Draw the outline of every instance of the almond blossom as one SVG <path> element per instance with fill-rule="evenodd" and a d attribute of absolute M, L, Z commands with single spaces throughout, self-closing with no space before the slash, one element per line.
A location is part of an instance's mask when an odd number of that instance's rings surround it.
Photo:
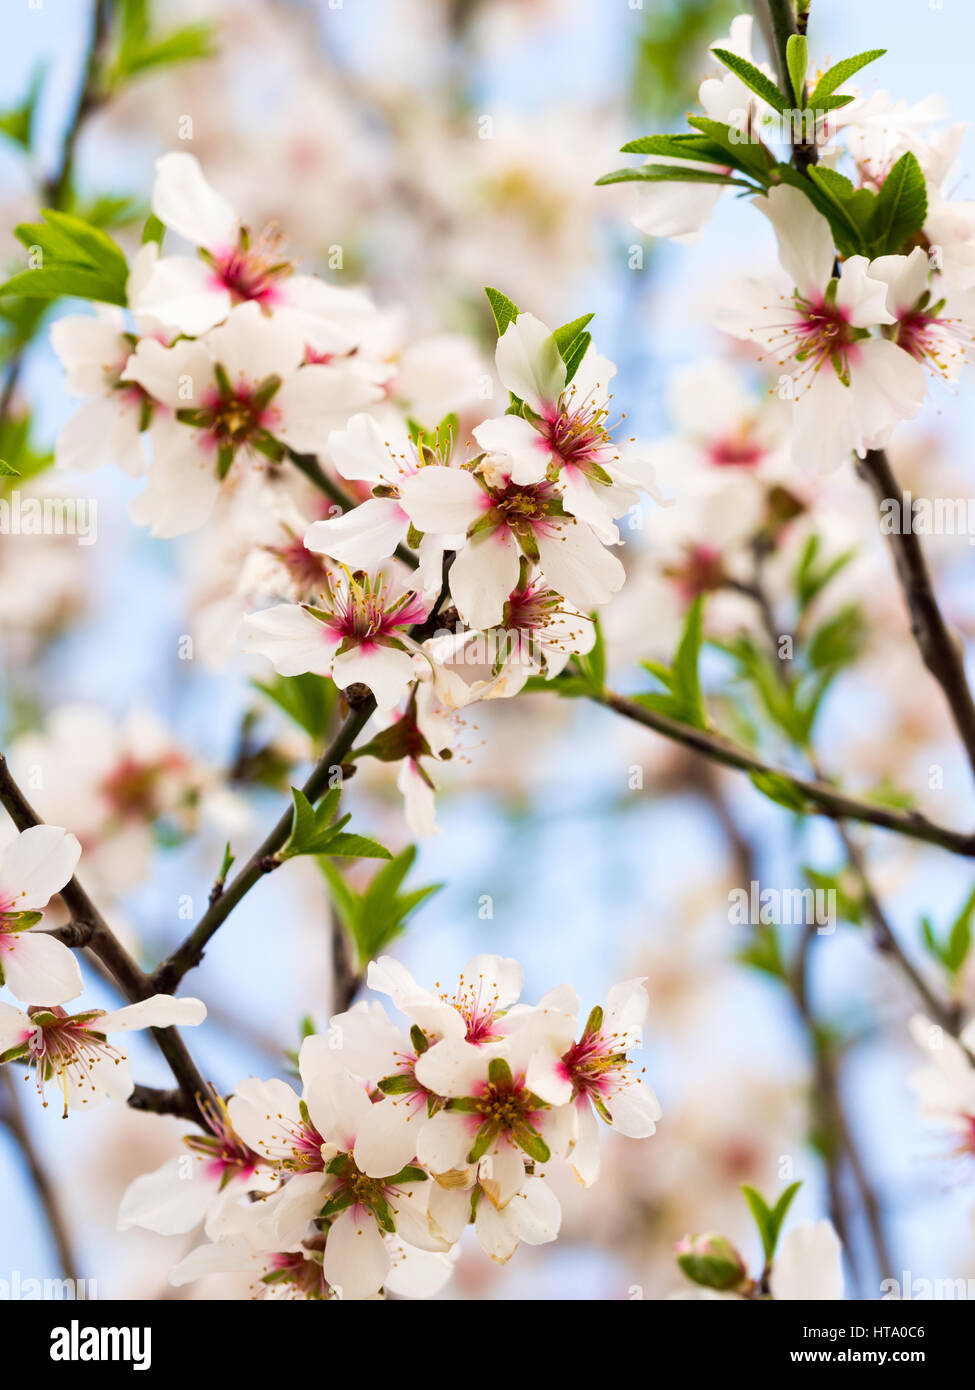
<path fill-rule="evenodd" d="M 45 1087 L 53 1082 L 64 1099 L 64 1119 L 70 1109 L 92 1108 L 108 1097 L 124 1102 L 131 1095 L 134 1085 L 125 1051 L 107 1035 L 141 1029 L 194 1026 L 203 1022 L 207 1011 L 202 1001 L 190 997 L 177 999 L 170 995 L 158 994 L 115 1011 L 95 1009 L 68 1015 L 62 1007 L 31 1007 L 27 1014 L 0 1001 L 0 1062 L 26 1061 L 35 1071 L 37 1087 L 46 1108 Z"/>
<path fill-rule="evenodd" d="M 532 1092 L 553 1106 L 574 1104 L 577 1127 L 569 1154 L 574 1171 L 585 1186 L 594 1182 L 599 1172 L 599 1144 L 597 1116 L 627 1137 L 646 1138 L 653 1134 L 662 1112 L 655 1095 L 640 1078 L 632 1074 L 627 1053 L 642 1044 L 642 1025 L 650 1006 L 642 978 L 619 983 L 610 990 L 605 1011 L 599 1006 L 592 1011 L 580 1039 L 560 1055 L 550 1045 L 533 1054 L 526 1073 L 526 1084 Z"/>
<path fill-rule="evenodd" d="M 383 575 L 370 576 L 343 568 L 328 578 L 315 604 L 283 604 L 245 618 L 238 632 L 245 649 L 267 656 L 281 675 L 294 675 L 307 672 L 331 676 L 341 689 L 360 681 L 371 689 L 381 710 L 395 705 L 415 675 L 408 629 L 425 618 L 428 606 L 411 589 L 398 593 Z"/>
<path fill-rule="evenodd" d="M 48 900 L 65 886 L 74 873 L 82 850 L 76 837 L 55 826 L 38 825 L 20 832 L 0 847 L 0 984 L 5 984 L 23 1002 L 59 1005 L 81 993 L 83 985 L 79 965 L 73 952 L 54 937 L 39 929 Z"/>
<path fill-rule="evenodd" d="M 302 325 L 281 315 L 265 316 L 257 304 L 246 301 L 232 310 L 221 324 L 199 339 L 179 339 L 168 349 L 153 339 L 142 339 L 123 372 L 123 380 L 135 383 L 166 410 L 154 412 L 150 430 L 154 452 L 146 489 L 133 500 L 130 510 L 134 522 L 151 526 L 151 534 L 172 537 L 197 528 L 207 521 L 222 485 L 241 466 L 264 468 L 268 460 L 280 461 L 287 446 L 303 452 L 323 447 L 338 418 L 378 397 L 379 391 L 359 370 L 345 365 L 305 364 L 305 335 Z"/>
<path fill-rule="evenodd" d="M 926 386 L 923 370 L 913 357 L 889 339 L 872 335 L 868 330 L 895 322 L 886 305 L 887 283 L 871 275 L 871 263 L 863 256 L 851 256 L 840 264 L 838 276 L 834 274 L 835 255 L 830 227 L 799 190 L 783 185 L 770 189 L 763 209 L 775 228 L 784 278 L 772 280 L 745 280 L 729 293 L 716 321 L 733 336 L 752 340 L 792 379 L 793 401 L 792 456 L 796 465 L 825 471 L 837 466 L 848 453 L 885 445 L 898 421 L 913 418 L 923 402 Z"/>
<path fill-rule="evenodd" d="M 137 313 L 149 313 L 186 335 L 197 336 L 226 319 L 234 306 L 250 302 L 265 310 L 286 307 L 303 326 L 319 350 L 348 351 L 356 341 L 348 325 L 373 312 L 369 300 L 358 292 L 330 286 L 312 276 L 294 275 L 292 263 L 283 255 L 283 239 L 277 228 L 269 227 L 253 240 L 227 200 L 209 185 L 195 157 L 183 152 L 165 154 L 157 162 L 151 209 L 163 224 L 198 248 L 198 257 L 176 256 L 157 257 L 151 242 L 135 286 L 130 282 L 130 304 Z"/>

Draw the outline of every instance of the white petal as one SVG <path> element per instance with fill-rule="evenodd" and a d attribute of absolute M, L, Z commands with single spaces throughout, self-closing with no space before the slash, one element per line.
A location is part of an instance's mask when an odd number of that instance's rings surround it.
<path fill-rule="evenodd" d="M 359 646 L 338 655 L 333 659 L 332 674 L 336 684 L 343 689 L 354 683 L 364 683 L 373 692 L 379 710 L 389 709 L 396 705 L 415 674 L 412 657 L 406 651 L 386 645 L 371 644 Z"/>
<path fill-rule="evenodd" d="M 828 1219 L 816 1223 L 806 1220 L 785 1235 L 777 1250 L 770 1279 L 772 1297 L 777 1300 L 840 1300 L 843 1296 L 842 1248 L 837 1234 Z"/>
<path fill-rule="evenodd" d="M 625 579 L 625 572 L 619 559 L 603 547 L 590 528 L 582 522 L 561 526 L 551 534 L 539 534 L 537 538 L 541 569 L 552 587 L 585 612 L 608 601 L 621 589 Z"/>
<path fill-rule="evenodd" d="M 355 1300 L 368 1298 L 377 1293 L 382 1286 L 389 1268 L 389 1256 L 379 1231 L 371 1215 L 362 1207 L 344 1210 L 330 1227 L 324 1255 L 324 1272 L 327 1280 L 342 1299 Z"/>
<path fill-rule="evenodd" d="M 240 624 L 237 635 L 245 651 L 256 652 L 267 657 L 280 675 L 292 676 L 308 672 L 326 676 L 331 674 L 333 657 L 337 641 L 332 629 L 299 605 L 280 604 L 270 609 L 247 615 Z"/>
<path fill-rule="evenodd" d="M 806 296 L 814 296 L 824 290 L 832 276 L 835 255 L 832 234 L 828 223 L 800 190 L 787 185 L 780 185 L 770 189 L 766 198 L 757 200 L 756 205 L 771 221 L 777 235 L 780 263 L 792 279 L 794 285 Z"/>
<path fill-rule="evenodd" d="M 7 845 L 0 861 L 0 903 L 7 904 L 15 911 L 41 909 L 71 878 L 80 859 L 81 847 L 75 836 L 56 826 L 40 825 L 25 830 Z"/>
<path fill-rule="evenodd" d="M 519 573 L 519 554 L 506 527 L 501 527 L 492 533 L 476 535 L 456 556 L 449 575 L 451 596 L 463 618 L 473 628 L 488 628 L 501 623 L 505 603 L 517 584 Z"/>
<path fill-rule="evenodd" d="M 97 1032 L 116 1032 L 143 1029 L 149 1027 L 174 1027 L 196 1026 L 203 1022 L 207 1014 L 206 1006 L 198 999 L 190 997 L 178 998 L 164 994 L 156 994 L 147 999 L 103 1015 L 96 1019 L 91 1026 Z"/>
<path fill-rule="evenodd" d="M 463 1040 L 456 1038 L 446 1038 L 436 1043 L 418 1058 L 415 1070 L 417 1080 L 436 1095 L 448 1097 L 465 1097 L 477 1094 L 487 1075 L 488 1060 L 484 1051 Z"/>
<path fill-rule="evenodd" d="M 451 1111 L 439 1111 L 425 1124 L 419 1136 L 417 1157 L 421 1165 L 436 1174 L 444 1174 L 464 1166 L 478 1129 L 478 1117 Z"/>
<path fill-rule="evenodd" d="M 77 958 L 66 945 L 41 931 L 29 930 L 9 935 L 0 934 L 0 962 L 7 986 L 17 998 L 28 1004 L 60 1005 L 82 993 L 83 983 Z"/>
<path fill-rule="evenodd" d="M 403 479 L 400 485 L 400 495 L 403 508 L 419 531 L 462 535 L 490 506 L 490 499 L 469 471 L 433 465 L 421 469 L 413 476 Z"/>
<path fill-rule="evenodd" d="M 157 260 L 151 265 L 138 290 L 129 293 L 133 311 L 141 315 L 152 315 L 171 328 L 193 336 L 202 335 L 225 319 L 233 306 L 231 294 L 215 277 L 211 268 L 202 261 L 186 256 L 166 256 Z"/>
<path fill-rule="evenodd" d="M 231 205 L 207 183 L 196 157 L 182 152 L 171 152 L 156 161 L 156 176 L 152 197 L 152 211 L 168 227 L 194 244 L 216 253 L 226 253 L 235 245 L 239 229 L 239 221 Z"/>
<path fill-rule="evenodd" d="M 554 338 L 548 328 L 531 314 L 523 313 L 508 326 L 498 342 L 496 350 L 496 364 L 502 383 L 512 392 L 539 413 L 556 402 L 565 384 L 566 369 Z"/>
<path fill-rule="evenodd" d="M 127 1188 L 122 1198 L 117 1219 L 117 1229 L 122 1232 L 135 1226 L 166 1235 L 182 1234 L 191 1230 L 201 1223 L 217 1191 L 217 1181 L 207 1176 L 205 1161 L 187 1153 L 169 1159 L 156 1170 L 138 1177 Z"/>

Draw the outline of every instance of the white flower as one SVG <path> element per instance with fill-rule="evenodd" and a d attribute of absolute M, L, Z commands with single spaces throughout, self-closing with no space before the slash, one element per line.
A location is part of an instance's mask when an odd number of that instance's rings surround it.
<path fill-rule="evenodd" d="M 773 1298 L 780 1301 L 834 1301 L 842 1299 L 844 1286 L 841 1243 L 831 1223 L 827 1219 L 814 1223 L 808 1220 L 800 1223 L 783 1238 L 776 1253 L 770 1278 L 770 1288 Z"/>
<path fill-rule="evenodd" d="M 473 1223 L 475 1234 L 483 1250 L 498 1264 L 507 1263 L 521 1241 L 534 1246 L 557 1239 L 561 1223 L 561 1209 L 558 1199 L 540 1173 L 527 1173 L 524 1159 L 518 1151 L 508 1150 L 485 1155 L 478 1163 L 436 1179 L 430 1193 L 429 1210 L 433 1226 L 450 1241 L 458 1242 L 474 1211 Z"/>
<path fill-rule="evenodd" d="M 129 286 L 130 305 L 136 312 L 149 313 L 183 333 L 195 337 L 223 321 L 237 304 L 252 303 L 264 310 L 284 310 L 301 326 L 310 344 L 318 350 L 344 354 L 355 346 L 359 321 L 374 314 L 369 300 L 359 292 L 329 286 L 313 277 L 292 275 L 292 264 L 282 255 L 283 239 L 272 226 L 253 242 L 231 205 L 208 184 L 195 157 L 186 153 L 170 153 L 159 158 L 152 198 L 152 212 L 169 228 L 198 248 L 199 257 L 177 256 L 156 257 L 154 248 L 144 248 L 142 262 L 134 267 Z"/>
<path fill-rule="evenodd" d="M 38 1089 L 43 1099 L 47 1083 L 54 1081 L 64 1098 L 64 1117 L 70 1109 L 91 1108 L 109 1096 L 123 1102 L 132 1094 L 133 1084 L 126 1054 L 119 1046 L 108 1041 L 108 1034 L 148 1028 L 196 1026 L 206 1018 L 206 1007 L 199 999 L 158 994 L 116 1011 L 91 1010 L 69 1015 L 60 1007 L 33 1009 L 29 1015 L 0 1002 L 0 1061 L 23 1059 L 34 1066 Z"/>
<path fill-rule="evenodd" d="M 72 951 L 53 937 L 37 930 L 48 902 L 72 877 L 82 850 L 76 837 L 55 826 L 39 825 L 23 831 L 0 848 L 0 984 L 5 983 L 16 997 L 27 1003 L 58 1005 L 80 994 L 83 986 L 79 965 Z"/>
<path fill-rule="evenodd" d="M 838 279 L 834 278 L 834 248 L 829 225 L 800 191 L 785 185 L 771 188 L 763 208 L 775 228 L 785 280 L 742 282 L 719 315 L 718 325 L 738 337 L 753 340 L 791 375 L 794 394 L 792 444 L 793 462 L 822 471 L 837 466 L 852 449 L 862 455 L 868 448 L 885 446 L 898 420 L 912 418 L 921 407 L 926 387 L 923 370 L 911 356 L 886 338 L 870 336 L 868 329 L 894 322 L 886 307 L 887 285 L 870 275 L 870 264 L 864 256 L 852 256 L 841 264 Z"/>
<path fill-rule="evenodd" d="M 918 1013 L 910 1019 L 910 1031 L 915 1042 L 926 1055 L 929 1064 L 911 1074 L 909 1083 L 918 1100 L 925 1115 L 938 1121 L 956 1135 L 958 1153 L 975 1152 L 975 1071 L 970 1054 L 975 1047 L 975 1020 L 970 1022 L 957 1040 L 938 1025 Z"/>
<path fill-rule="evenodd" d="M 532 1056 L 526 1075 L 526 1084 L 532 1092 L 553 1106 L 575 1104 L 576 1132 L 568 1155 L 580 1182 L 589 1187 L 599 1174 L 599 1139 L 597 1115 L 619 1132 L 635 1139 L 652 1136 L 662 1112 L 656 1097 L 641 1079 L 633 1074 L 626 1054 L 642 1043 L 642 1027 L 650 1004 L 641 978 L 615 985 L 608 994 L 606 1009 L 594 1009 L 579 1040 L 563 1051 L 548 1044 Z"/>
<path fill-rule="evenodd" d="M 73 395 L 87 398 L 61 429 L 54 448 L 57 467 L 89 471 L 113 461 L 128 475 L 137 476 L 145 471 L 146 463 L 141 437 L 151 413 L 152 402 L 136 382 L 123 380 L 123 373 L 133 351 L 134 339 L 125 332 L 121 312 L 104 308 L 94 316 L 69 315 L 57 320 L 51 328 L 52 346 L 67 372 L 66 390 Z M 143 334 L 150 334 L 150 325 L 144 321 L 139 325 Z"/>
<path fill-rule="evenodd" d="M 183 1234 L 204 1223 L 206 1233 L 212 1240 L 234 1226 L 234 1206 L 251 1192 L 271 1192 L 279 1183 L 278 1173 L 235 1132 L 224 1103 L 216 1097 L 203 1102 L 210 1132 L 183 1136 L 190 1153 L 170 1158 L 155 1171 L 138 1176 L 124 1192 L 119 1210 L 116 1229 L 123 1231 L 136 1226 L 162 1234 Z"/>
<path fill-rule="evenodd" d="M 426 604 L 409 589 L 397 595 L 383 576 L 370 577 L 343 569 L 328 579 L 317 603 L 304 605 L 283 604 L 245 617 L 238 632 L 245 649 L 266 655 L 280 674 L 289 676 L 308 672 L 331 676 L 341 689 L 359 681 L 371 689 L 381 710 L 393 707 L 415 676 L 408 629 L 426 616 Z"/>
<path fill-rule="evenodd" d="M 949 301 L 938 297 L 942 290 L 941 279 L 931 275 L 928 255 L 922 247 L 915 247 L 909 256 L 885 256 L 870 262 L 870 275 L 888 285 L 887 308 L 896 323 L 886 332 L 896 344 L 932 373 L 953 382 L 971 357 L 975 317 L 975 295 L 972 291 L 949 293 Z"/>
<path fill-rule="evenodd" d="M 256 303 L 245 303 L 232 310 L 226 321 L 199 340 L 180 339 L 169 349 L 154 340 L 141 340 L 122 377 L 139 384 L 149 396 L 169 409 L 155 412 L 151 428 L 153 456 L 147 488 L 131 503 L 130 514 L 138 524 L 150 524 L 152 534 L 171 537 L 200 527 L 210 515 L 221 485 L 238 462 L 264 467 L 267 458 L 279 461 L 286 446 L 303 452 L 322 448 L 338 420 L 378 396 L 378 391 L 358 371 L 345 365 L 304 365 L 305 341 L 300 325 L 282 316 L 265 317 Z"/>

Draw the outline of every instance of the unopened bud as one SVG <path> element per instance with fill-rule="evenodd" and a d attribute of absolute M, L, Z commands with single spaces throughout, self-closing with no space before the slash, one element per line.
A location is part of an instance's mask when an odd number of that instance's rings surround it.
<path fill-rule="evenodd" d="M 719 1290 L 732 1290 L 743 1282 L 747 1274 L 746 1268 L 738 1251 L 723 1235 L 713 1232 L 685 1237 L 674 1246 L 678 1264 L 685 1275 L 696 1284 Z"/>

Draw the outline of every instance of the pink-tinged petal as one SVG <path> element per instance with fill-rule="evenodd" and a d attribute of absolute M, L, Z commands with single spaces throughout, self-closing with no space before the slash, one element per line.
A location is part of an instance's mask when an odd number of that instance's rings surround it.
<path fill-rule="evenodd" d="M 202 1222 L 217 1191 L 219 1177 L 208 1171 L 208 1166 L 202 1159 L 184 1154 L 169 1159 L 153 1172 L 140 1175 L 127 1188 L 122 1198 L 117 1219 L 117 1231 L 138 1227 L 166 1235 L 183 1234 L 193 1229 Z"/>
<path fill-rule="evenodd" d="M 42 909 L 73 875 L 81 853 L 81 847 L 75 836 L 59 827 L 40 825 L 24 830 L 4 848 L 0 862 L 0 901 L 16 911 Z"/>
<path fill-rule="evenodd" d="M 419 531 L 449 534 L 464 533 L 485 511 L 486 495 L 470 471 L 442 466 L 432 465 L 421 469 L 415 475 L 403 479 L 400 485 L 400 496 L 403 508 Z"/>
<path fill-rule="evenodd" d="M 258 1154 L 272 1158 L 290 1157 L 293 1151 L 293 1133 L 302 1127 L 299 1098 L 292 1087 L 283 1081 L 275 1079 L 263 1081 L 251 1076 L 240 1083 L 228 1102 L 228 1114 L 233 1129 L 246 1144 Z"/>
<path fill-rule="evenodd" d="M 306 1078 L 306 1101 L 312 1122 L 321 1136 L 344 1152 L 350 1152 L 354 1147 L 359 1130 L 368 1122 L 373 1107 L 364 1087 L 343 1071 L 316 1067 Z"/>
<path fill-rule="evenodd" d="M 279 675 L 292 676 L 308 672 L 326 676 L 332 673 L 334 652 L 342 638 L 330 626 L 316 618 L 300 605 L 280 604 L 273 608 L 246 616 L 239 626 L 237 635 L 244 651 L 255 652 L 268 658 Z"/>
<path fill-rule="evenodd" d="M 326 1279 L 342 1299 L 357 1300 L 371 1298 L 381 1289 L 390 1265 L 389 1256 L 381 1235 L 371 1215 L 363 1207 L 353 1207 L 341 1212 L 329 1229 L 324 1258 L 324 1271 Z"/>
<path fill-rule="evenodd" d="M 15 997 L 28 1004 L 45 1005 L 60 1005 L 82 993 L 83 983 L 79 964 L 73 952 L 58 940 L 42 932 L 29 930 L 9 935 L 0 935 L 0 965 L 7 985 Z"/>
<path fill-rule="evenodd" d="M 170 1271 L 168 1278 L 171 1285 L 179 1287 L 211 1274 L 246 1271 L 263 1271 L 270 1258 L 266 1251 L 256 1250 L 244 1237 L 237 1237 L 212 1244 L 205 1244 L 193 1250 Z"/>
<path fill-rule="evenodd" d="M 140 315 L 151 315 L 172 329 L 195 336 L 205 333 L 224 320 L 231 311 L 233 301 L 229 290 L 215 277 L 211 268 L 201 261 L 187 256 L 168 256 L 155 260 L 142 279 L 142 283 L 131 296 L 133 311 Z"/>
<path fill-rule="evenodd" d="M 273 431 L 275 437 L 300 452 L 324 453 L 338 421 L 346 419 L 350 411 L 361 410 L 381 399 L 382 391 L 357 368 L 345 364 L 327 365 L 313 365 L 302 366 L 283 385 L 272 401 L 281 418 Z"/>
<path fill-rule="evenodd" d="M 437 1113 L 425 1124 L 419 1136 L 417 1157 L 421 1165 L 432 1173 L 442 1175 L 464 1167 L 478 1129 L 478 1117 L 453 1111 L 444 1110 Z"/>
<path fill-rule="evenodd" d="M 182 339 L 169 348 L 153 338 L 141 340 L 136 350 L 129 358 L 122 375 L 122 380 L 136 382 L 148 395 L 175 411 L 199 407 L 213 380 L 213 365 L 209 353 L 201 343 Z M 187 426 L 173 421 L 178 430 L 176 437 L 186 442 L 189 432 Z"/>
<path fill-rule="evenodd" d="M 415 675 L 412 656 L 405 651 L 391 646 L 372 644 L 355 647 L 334 657 L 332 665 L 332 674 L 336 684 L 343 689 L 355 683 L 366 684 L 374 695 L 378 710 L 388 710 L 396 705 Z"/>
<path fill-rule="evenodd" d="M 870 262 L 863 256 L 852 256 L 843 262 L 835 300 L 836 306 L 854 327 L 868 328 L 878 324 L 892 324 L 896 320 L 887 308 L 888 285 L 883 281 L 872 277 Z"/>
<path fill-rule="evenodd" d="M 35 1027 L 26 1013 L 0 1000 L 0 1054 L 21 1044 L 35 1032 Z"/>
<path fill-rule="evenodd" d="M 424 1087 L 440 1096 L 460 1098 L 478 1094 L 487 1077 L 488 1058 L 483 1050 L 459 1038 L 446 1038 L 435 1044 L 417 1059 L 415 1071 L 416 1077 Z"/>
<path fill-rule="evenodd" d="M 529 422 L 520 416 L 505 415 L 482 422 L 473 431 L 474 437 L 480 447 L 488 456 L 487 462 L 489 466 L 493 463 L 498 470 L 507 473 L 513 483 L 525 486 L 541 482 L 552 456 L 550 444 Z"/>
<path fill-rule="evenodd" d="M 570 1076 L 560 1055 L 547 1048 L 542 1048 L 533 1053 L 527 1069 L 525 1083 L 527 1089 L 549 1104 L 559 1106 L 567 1104 L 572 1098 L 573 1084 Z"/>

